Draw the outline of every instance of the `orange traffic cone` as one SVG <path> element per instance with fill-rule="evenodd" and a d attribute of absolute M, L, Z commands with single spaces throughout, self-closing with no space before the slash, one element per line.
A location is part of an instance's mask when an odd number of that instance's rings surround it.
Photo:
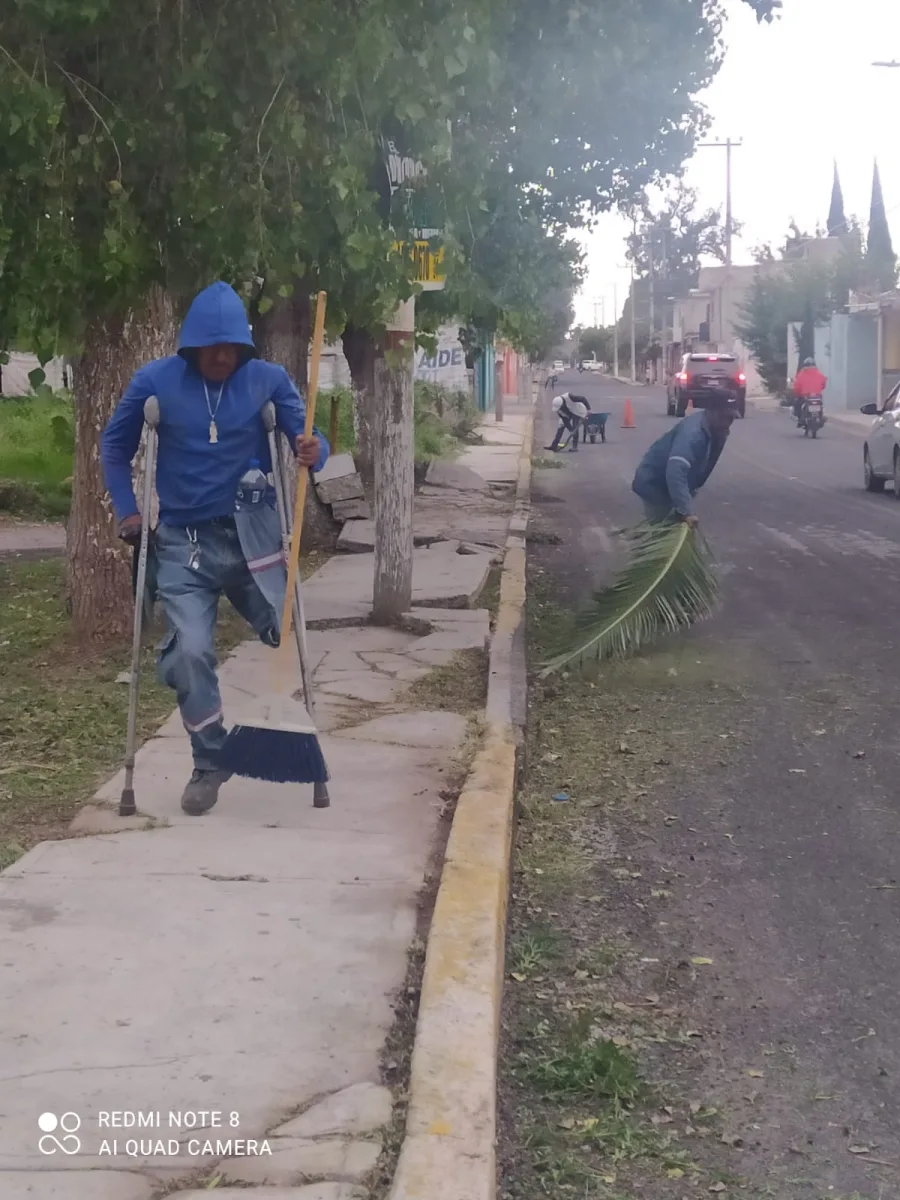
<path fill-rule="evenodd" d="M 685 415 L 689 415 L 695 411 L 694 408 L 693 402 L 689 397 L 685 411 Z"/>
<path fill-rule="evenodd" d="M 634 417 L 633 407 L 631 398 L 626 398 L 622 426 L 623 429 L 635 429 L 636 425 Z"/>

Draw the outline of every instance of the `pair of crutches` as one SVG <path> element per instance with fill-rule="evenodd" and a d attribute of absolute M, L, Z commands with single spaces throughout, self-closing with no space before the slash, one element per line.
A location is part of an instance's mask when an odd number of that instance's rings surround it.
<path fill-rule="evenodd" d="M 136 732 L 144 608 L 150 536 L 150 520 L 158 443 L 160 411 L 157 397 L 151 395 L 144 404 L 144 420 L 147 430 L 141 513 L 141 528 L 135 586 L 133 633 L 125 759 L 125 779 L 118 810 L 120 816 L 132 816 L 137 812 L 133 784 L 136 750 Z M 292 529 L 292 506 L 287 502 L 288 496 L 277 439 L 275 407 L 268 401 L 261 412 L 270 454 L 284 555 L 288 554 Z M 311 720 L 315 726 L 314 700 L 301 586 L 298 578 L 293 601 L 293 623 L 300 666 L 305 705 Z M 327 808 L 331 804 L 326 782 L 314 783 L 313 805 L 317 808 Z"/>

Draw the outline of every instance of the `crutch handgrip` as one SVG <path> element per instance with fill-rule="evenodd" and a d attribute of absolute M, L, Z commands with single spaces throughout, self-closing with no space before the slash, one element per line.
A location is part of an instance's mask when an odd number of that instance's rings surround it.
<path fill-rule="evenodd" d="M 143 411 L 145 423 L 152 429 L 157 429 L 160 419 L 160 408 L 158 399 L 155 395 L 149 397 L 145 402 Z"/>

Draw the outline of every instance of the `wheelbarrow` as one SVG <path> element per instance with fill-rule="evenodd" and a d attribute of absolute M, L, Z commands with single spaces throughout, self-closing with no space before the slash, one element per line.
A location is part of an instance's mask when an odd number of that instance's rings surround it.
<path fill-rule="evenodd" d="M 605 412 L 589 413 L 583 423 L 583 441 L 590 440 L 591 444 L 595 444 L 599 435 L 601 442 L 606 442 L 606 425 L 609 418 L 610 414 Z"/>

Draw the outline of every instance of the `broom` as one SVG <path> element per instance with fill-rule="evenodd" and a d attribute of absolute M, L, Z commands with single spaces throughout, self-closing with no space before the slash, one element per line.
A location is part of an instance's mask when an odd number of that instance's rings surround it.
<path fill-rule="evenodd" d="M 556 653 L 546 661 L 539 675 L 543 678 L 571 664 L 583 665 L 587 660 L 620 657 L 635 652 L 666 634 L 686 628 L 712 614 L 718 602 L 719 584 L 711 551 L 702 535 L 682 521 L 642 523 L 631 533 L 632 547 L 630 561 L 609 588 L 595 594 L 591 606 L 577 616 L 561 640 Z"/>
<path fill-rule="evenodd" d="M 291 539 L 287 567 L 287 582 L 280 626 L 280 640 L 275 667 L 277 681 L 273 691 L 258 701 L 258 709 L 251 717 L 233 726 L 221 751 L 220 761 L 223 768 L 241 776 L 273 782 L 324 784 L 329 778 L 315 726 L 304 705 L 293 698 L 290 678 L 292 665 L 291 623 L 298 570 L 303 519 L 310 471 L 303 469 L 299 474 Z M 320 291 L 317 302 L 304 433 L 307 438 L 313 435 L 320 358 L 324 334 L 326 294 Z"/>

